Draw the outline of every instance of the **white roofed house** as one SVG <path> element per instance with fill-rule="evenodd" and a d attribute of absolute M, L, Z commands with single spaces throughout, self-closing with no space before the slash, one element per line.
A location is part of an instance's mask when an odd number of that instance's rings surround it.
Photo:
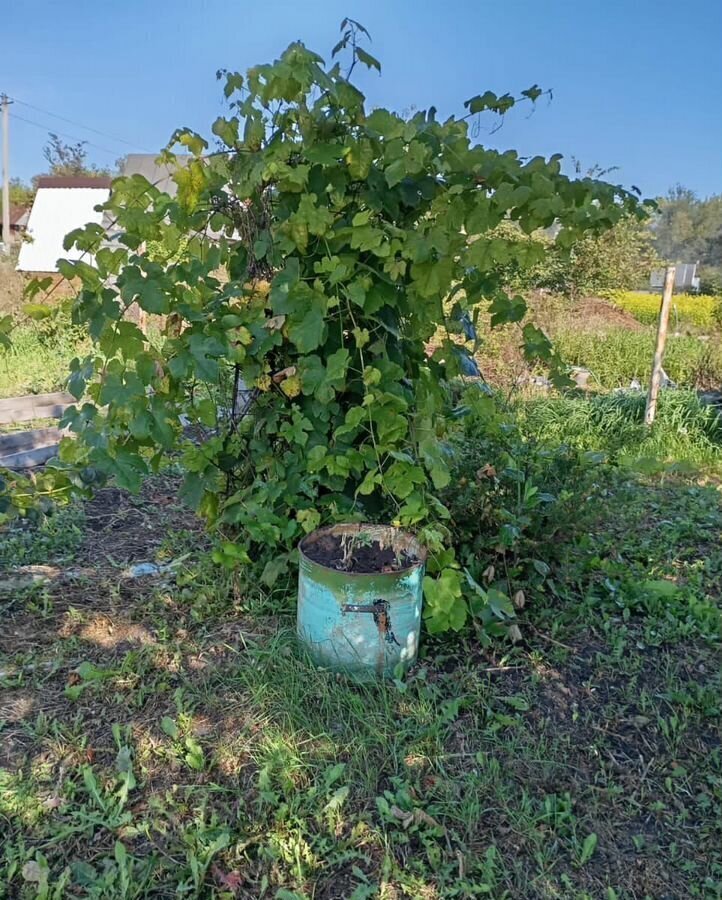
<path fill-rule="evenodd" d="M 111 178 L 95 176 L 43 176 L 38 179 L 36 193 L 27 223 L 26 239 L 20 249 L 17 266 L 17 270 L 35 273 L 54 273 L 58 271 L 58 259 L 78 260 L 82 257 L 92 263 L 85 253 L 77 249 L 65 250 L 62 242 L 69 232 L 91 223 L 102 224 L 103 212 L 95 209 L 107 201 L 110 195 Z"/>

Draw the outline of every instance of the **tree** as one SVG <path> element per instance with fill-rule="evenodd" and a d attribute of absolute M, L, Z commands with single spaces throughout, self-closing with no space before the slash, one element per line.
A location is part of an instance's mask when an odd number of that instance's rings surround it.
<path fill-rule="evenodd" d="M 701 201 L 693 191 L 678 184 L 658 201 L 659 209 L 652 226 L 656 249 L 660 256 L 671 262 L 699 262 L 708 266 L 722 266 L 722 194 L 714 195 Z"/>
<path fill-rule="evenodd" d="M 34 189 L 17 178 L 10 179 L 10 188 L 9 192 L 10 204 L 11 209 L 14 207 L 25 207 L 31 205 L 34 195 Z M 2 194 L 0 191 L 0 213 L 2 210 Z"/>
<path fill-rule="evenodd" d="M 615 290 L 631 290 L 647 284 L 651 272 L 658 260 L 653 245 L 653 238 L 646 224 L 633 216 L 625 216 L 606 232 L 598 236 L 586 236 L 574 243 L 568 256 L 561 258 L 558 272 L 563 292 L 573 299 Z"/>
<path fill-rule="evenodd" d="M 34 194 L 32 186 L 26 184 L 19 178 L 14 178 L 10 180 L 10 206 L 27 206 L 31 204 Z"/>
<path fill-rule="evenodd" d="M 654 250 L 653 237 L 646 222 L 633 215 L 625 215 L 613 226 L 601 234 L 587 234 L 574 241 L 570 247 L 559 246 L 550 233 L 540 231 L 530 236 L 525 236 L 516 223 L 507 220 L 495 230 L 497 235 L 535 245 L 539 260 L 533 266 L 521 265 L 515 260 L 505 266 L 505 283 L 509 289 L 520 291 L 543 288 L 566 296 L 573 300 L 586 296 L 592 296 L 615 290 L 631 290 L 647 284 L 651 270 L 658 264 L 658 258 Z"/>
<path fill-rule="evenodd" d="M 61 272 L 82 285 L 74 306 L 74 320 L 85 325 L 96 346 L 89 358 L 73 362 L 69 388 L 83 403 L 64 418 L 79 440 L 63 442 L 61 458 L 81 486 L 96 485 L 109 475 L 131 489 L 169 453 L 180 454 L 186 474 L 183 496 L 227 538 L 216 558 L 242 564 L 269 585 L 289 563 L 300 536 L 323 523 L 350 519 L 384 520 L 415 529 L 430 551 L 425 587 L 427 626 L 434 631 L 461 628 L 471 610 L 505 618 L 457 561 L 438 492 L 450 481 L 447 436 L 457 416 L 472 410 L 483 417 L 489 399 L 476 387 L 466 389 L 462 405 L 452 411 L 446 382 L 476 372 L 478 303 L 490 300 L 493 325 L 522 321 L 525 301 L 505 292 L 499 266 L 512 260 L 527 267 L 539 260 L 535 246 L 495 235 L 496 225 L 510 217 L 527 234 L 559 222 L 558 245 L 569 247 L 582 235 L 610 229 L 623 215 L 643 215 L 636 198 L 622 188 L 590 178 L 573 180 L 560 173 L 560 157 L 524 159 L 471 143 L 468 122 L 482 114 L 502 115 L 520 102 L 533 103 L 543 92 L 535 85 L 516 97 L 485 92 L 465 101 L 466 114 L 440 123 L 431 109 L 407 120 L 384 109 L 366 110 L 363 95 L 348 77 L 297 42 L 275 62 L 241 73 L 220 72 L 231 111 L 212 125 L 220 150 L 209 155 L 207 141 L 187 128 L 176 132 L 170 145 L 183 145 L 193 158 L 175 172 L 178 194 L 172 199 L 138 175 L 120 181 L 107 205 L 122 239 L 111 247 L 100 224 L 69 234 L 65 243 L 95 255 L 95 263 L 61 261 Z M 336 52 L 350 51 L 349 73 L 359 63 L 378 70 L 381 65 L 357 43 L 362 27 L 346 19 Z M 522 329 L 526 355 L 554 366 L 558 362 L 546 335 L 529 323 Z M 168 318 L 164 336 L 157 340 L 144 335 L 126 315 L 133 306 Z M 182 437 L 186 420 L 206 431 L 201 446 Z M 425 345 L 441 328 L 445 337 L 429 359 Z M 150 241 L 158 251 L 151 257 L 141 251 Z"/>
<path fill-rule="evenodd" d="M 57 134 L 49 133 L 49 140 L 42 152 L 49 165 L 48 174 L 54 176 L 110 175 L 110 169 L 106 167 L 102 168 L 88 162 L 87 156 L 86 141 L 71 144 L 64 142 Z"/>

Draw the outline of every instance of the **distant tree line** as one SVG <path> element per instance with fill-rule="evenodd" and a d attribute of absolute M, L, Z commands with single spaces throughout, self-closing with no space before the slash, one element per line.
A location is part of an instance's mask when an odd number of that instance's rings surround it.
<path fill-rule="evenodd" d="M 670 262 L 701 263 L 702 291 L 722 294 L 722 193 L 701 199 L 690 189 L 677 185 L 658 201 L 659 209 L 650 226 L 653 236 L 655 248 L 660 258 Z"/>

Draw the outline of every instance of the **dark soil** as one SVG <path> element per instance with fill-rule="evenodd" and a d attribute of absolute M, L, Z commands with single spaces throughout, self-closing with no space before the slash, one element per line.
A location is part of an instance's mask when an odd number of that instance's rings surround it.
<path fill-rule="evenodd" d="M 365 574 L 399 572 L 413 565 L 417 560 L 415 556 L 404 551 L 398 554 L 390 547 L 384 547 L 376 540 L 367 542 L 351 537 L 346 545 L 339 536 L 326 534 L 305 545 L 303 549 L 306 556 L 313 561 L 330 568 L 355 574 Z"/>

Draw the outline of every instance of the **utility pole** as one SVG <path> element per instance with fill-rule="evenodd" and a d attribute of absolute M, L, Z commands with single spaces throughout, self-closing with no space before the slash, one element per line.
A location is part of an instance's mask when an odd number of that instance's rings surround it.
<path fill-rule="evenodd" d="M 661 380 L 663 356 L 666 342 L 669 313 L 674 289 L 676 272 L 675 266 L 667 266 L 665 274 L 664 285 L 660 310 L 656 344 L 649 390 L 645 412 L 644 422 L 649 428 L 653 423 L 655 418 L 657 401 Z"/>
<path fill-rule="evenodd" d="M 10 100 L 4 92 L 0 97 L 0 105 L 2 109 L 3 150 L 3 177 L 2 200 L 2 239 L 5 252 L 10 252 L 10 203 L 9 186 L 10 182 L 9 163 L 9 108 Z"/>

